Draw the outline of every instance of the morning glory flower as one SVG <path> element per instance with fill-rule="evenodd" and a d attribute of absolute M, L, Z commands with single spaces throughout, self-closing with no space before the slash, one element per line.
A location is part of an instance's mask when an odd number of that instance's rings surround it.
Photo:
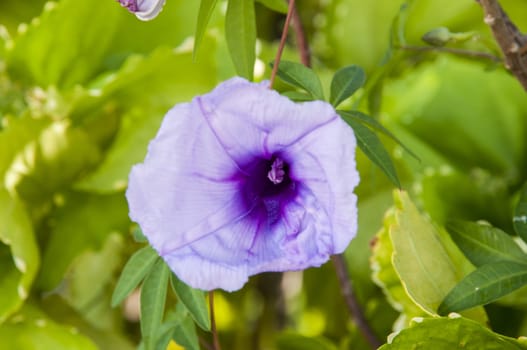
<path fill-rule="evenodd" d="M 194 98 L 192 102 L 176 105 L 166 115 L 156 137 L 150 142 L 145 162 L 134 166 L 130 174 L 127 195 L 131 218 L 139 224 L 150 243 L 180 279 L 195 288 L 206 290 L 219 288 L 229 291 L 240 289 L 252 275 L 268 271 L 299 270 L 323 264 L 333 254 L 343 252 L 357 231 L 357 198 L 353 192 L 359 181 L 355 160 L 356 141 L 353 132 L 329 104 L 321 101 L 296 103 L 268 88 L 268 82 L 256 84 L 237 77 L 221 84 L 209 94 Z"/>
<path fill-rule="evenodd" d="M 156 17 L 162 9 L 166 0 L 117 0 L 122 6 L 126 8 L 131 12 L 135 14 L 138 18 L 145 21 L 150 20 Z"/>

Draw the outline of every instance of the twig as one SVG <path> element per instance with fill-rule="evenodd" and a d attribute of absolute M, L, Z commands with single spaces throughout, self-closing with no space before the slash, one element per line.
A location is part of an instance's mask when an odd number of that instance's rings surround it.
<path fill-rule="evenodd" d="M 353 291 L 352 285 L 348 273 L 345 260 L 341 254 L 332 256 L 332 258 L 337 274 L 342 294 L 345 299 L 348 308 L 354 321 L 358 328 L 370 345 L 372 349 L 376 349 L 381 346 L 381 342 L 379 341 L 370 327 L 366 319 Z"/>
<path fill-rule="evenodd" d="M 396 47 L 403 50 L 413 51 L 426 52 L 434 52 L 432 51 L 440 52 L 444 52 L 460 56 L 464 56 L 468 57 L 485 59 L 490 60 L 494 62 L 502 62 L 502 59 L 494 55 L 483 52 L 474 51 L 463 49 L 443 47 L 427 46 L 419 46 L 403 45 Z"/>
<path fill-rule="evenodd" d="M 205 340 L 201 337 L 198 336 L 198 338 L 199 344 L 207 350 L 214 350 L 212 346 Z"/>
<path fill-rule="evenodd" d="M 220 344 L 216 327 L 215 317 L 214 310 L 214 291 L 209 291 L 209 304 L 210 312 L 211 330 L 213 338 L 213 349 L 216 350 L 221 350 L 221 348 Z"/>
<path fill-rule="evenodd" d="M 298 12 L 296 8 L 293 3 L 293 12 L 292 17 L 293 15 L 292 23 L 295 31 L 296 37 L 296 41 L 302 64 L 307 67 L 311 67 L 311 59 L 309 47 L 308 42 L 306 39 L 305 32 Z"/>
<path fill-rule="evenodd" d="M 270 79 L 270 83 L 269 88 L 272 88 L 275 79 L 279 64 L 285 44 L 287 37 L 289 26 L 293 12 L 295 4 L 295 0 L 290 0 L 289 2 L 288 11 L 282 33 L 282 36 L 280 42 L 275 59 Z"/>
<path fill-rule="evenodd" d="M 485 14 L 484 20 L 490 27 L 496 41 L 499 45 L 504 55 L 505 67 L 511 71 L 527 92 L 527 56 L 525 51 L 527 46 L 527 36 L 523 35 L 501 7 L 497 0 L 476 0 L 482 7 Z"/>

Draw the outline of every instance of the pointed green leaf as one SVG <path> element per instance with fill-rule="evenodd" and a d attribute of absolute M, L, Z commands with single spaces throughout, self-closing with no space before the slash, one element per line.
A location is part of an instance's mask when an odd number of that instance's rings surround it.
<path fill-rule="evenodd" d="M 385 344 L 378 350 L 401 350 L 416 349 L 451 350 L 455 349 L 474 350 L 527 350 L 527 344 L 525 340 L 509 338 L 493 332 L 487 327 L 465 318 L 457 316 L 452 317 L 430 318 L 415 318 L 409 328 L 403 330 Z"/>
<path fill-rule="evenodd" d="M 343 101 L 354 94 L 365 82 L 366 76 L 364 70 L 360 66 L 354 65 L 344 67 L 338 70 L 333 77 L 330 90 L 330 102 L 335 108 Z"/>
<path fill-rule="evenodd" d="M 508 234 L 495 227 L 488 225 L 462 221 L 454 221 L 447 224 L 447 228 L 450 233 L 452 238 L 467 257 L 475 266 L 479 266 L 495 262 L 506 260 L 527 263 L 527 256 Z"/>
<path fill-rule="evenodd" d="M 277 74 L 283 81 L 296 87 L 302 88 L 312 95 L 314 99 L 320 100 L 324 100 L 324 96 L 321 83 L 318 77 L 313 70 L 299 63 L 280 60 Z"/>
<path fill-rule="evenodd" d="M 282 0 L 255 0 L 268 8 L 280 13 L 286 14 L 288 10 L 288 7 L 286 2 Z"/>
<path fill-rule="evenodd" d="M 137 225 L 133 227 L 132 231 L 132 235 L 135 242 L 141 243 L 145 243 L 147 242 L 147 238 L 146 237 L 143 233 L 141 229 L 138 225 Z"/>
<path fill-rule="evenodd" d="M 194 51 L 193 55 L 196 56 L 197 53 L 209 22 L 218 0 L 201 0 L 200 5 L 197 22 L 194 44 Z"/>
<path fill-rule="evenodd" d="M 144 278 L 148 273 L 158 258 L 157 252 L 150 246 L 145 246 L 133 254 L 124 267 L 120 277 L 113 293 L 111 303 L 113 307 L 121 303 Z"/>
<path fill-rule="evenodd" d="M 514 228 L 516 232 L 520 237 L 523 241 L 527 242 L 527 182 L 523 187 L 521 191 L 520 199 L 515 209 L 513 220 Z"/>
<path fill-rule="evenodd" d="M 253 80 L 253 74 L 255 58 L 256 30 L 254 0 L 229 0 L 225 20 L 225 34 L 229 51 L 237 73 L 241 76 L 249 80 Z"/>
<path fill-rule="evenodd" d="M 199 342 L 197 333 L 195 325 L 192 319 L 183 305 L 179 304 L 176 307 L 176 314 L 178 318 L 176 326 L 172 334 L 172 339 L 178 344 L 182 346 L 187 350 L 200 350 Z"/>
<path fill-rule="evenodd" d="M 287 97 L 293 101 L 298 102 L 312 101 L 313 99 L 314 98 L 310 95 L 302 92 L 296 91 L 287 91 L 283 93 L 282 94 L 282 95 Z"/>
<path fill-rule="evenodd" d="M 165 306 L 167 288 L 170 275 L 170 270 L 164 261 L 159 258 L 153 268 L 151 269 L 144 282 L 141 291 L 141 331 L 146 350 L 153 349 L 157 341 L 157 331 L 161 325 Z"/>
<path fill-rule="evenodd" d="M 382 170 L 385 174 L 397 187 L 401 187 L 395 168 L 388 153 L 375 133 L 365 126 L 353 119 L 346 119 L 346 121 L 354 130 L 358 145 L 368 158 Z M 340 115 L 342 111 L 338 111 Z"/>
<path fill-rule="evenodd" d="M 484 265 L 467 276 L 457 285 L 450 291 L 437 310 L 440 315 L 467 309 L 475 306 L 487 304 L 500 298 L 527 284 L 527 264 L 522 264 L 510 261 L 502 261 Z"/>
<path fill-rule="evenodd" d="M 338 114 L 346 120 L 350 119 L 354 119 L 369 127 L 374 130 L 382 133 L 390 138 L 404 148 L 404 150 L 417 160 L 420 161 L 419 157 L 400 141 L 396 136 L 383 126 L 380 122 L 373 118 L 361 112 L 357 111 L 346 111 L 338 110 Z"/>
<path fill-rule="evenodd" d="M 205 296 L 203 291 L 192 288 L 181 281 L 172 273 L 171 280 L 172 287 L 177 296 L 179 301 L 186 307 L 192 317 L 201 328 L 206 331 L 210 331 L 210 321 Z"/>
<path fill-rule="evenodd" d="M 38 248 L 30 218 L 23 203 L 3 189 L 0 189 L 0 287 L 1 294 L 0 301 L 0 324 L 21 306 L 28 296 L 31 286 L 39 268 L 40 260 Z"/>

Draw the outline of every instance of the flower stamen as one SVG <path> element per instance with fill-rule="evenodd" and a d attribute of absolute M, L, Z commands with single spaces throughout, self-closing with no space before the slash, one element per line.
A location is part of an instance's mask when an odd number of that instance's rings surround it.
<path fill-rule="evenodd" d="M 278 158 L 276 158 L 272 164 L 271 166 L 271 170 L 269 171 L 267 176 L 270 181 L 274 184 L 279 184 L 283 181 L 285 176 L 284 163 L 282 159 Z"/>

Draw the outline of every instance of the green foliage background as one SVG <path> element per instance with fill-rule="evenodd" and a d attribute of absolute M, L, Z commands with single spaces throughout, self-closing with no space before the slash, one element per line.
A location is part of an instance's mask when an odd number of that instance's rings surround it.
<path fill-rule="evenodd" d="M 117 308 L 110 307 L 113 292 L 126 260 L 145 243 L 132 238 L 137 229 L 130 221 L 124 194 L 130 167 L 144 158 L 149 140 L 154 136 L 165 112 L 176 103 L 190 100 L 241 70 L 249 76 L 252 59 L 251 35 L 242 42 L 233 40 L 238 24 L 257 37 L 255 80 L 267 79 L 284 18 L 276 1 L 259 1 L 242 21 L 236 9 L 243 1 L 218 2 L 207 29 L 201 23 L 202 40 L 194 60 L 192 46 L 200 6 L 198 1 L 168 0 L 162 13 L 152 22 L 140 22 L 112 0 L 61 0 L 53 3 L 39 0 L 1 0 L 0 5 L 0 217 L 0 349 L 127 349 L 136 347 L 142 337 L 133 295 Z M 380 135 L 395 164 L 404 192 L 393 192 L 393 184 L 360 150 L 357 155 L 362 180 L 359 189 L 359 233 L 345 253 L 357 296 L 373 329 L 384 343 L 391 331 L 402 331 L 381 349 L 408 349 L 411 344 L 427 349 L 450 349 L 465 343 L 467 349 L 525 349 L 525 341 L 514 339 L 527 333 L 527 289 L 523 288 L 483 308 L 480 304 L 458 316 L 440 317 L 436 311 L 449 290 L 478 266 L 466 250 L 460 250 L 444 227 L 452 220 L 485 221 L 515 237 L 512 217 L 527 177 L 527 93 L 499 64 L 483 58 L 460 57 L 436 50 L 414 51 L 400 47 L 427 46 L 420 39 L 426 32 L 445 25 L 452 33 L 470 33 L 470 39 L 449 44 L 453 47 L 499 55 L 478 5 L 473 0 L 415 1 L 307 0 L 297 3 L 313 53 L 314 70 L 321 79 L 325 95 L 330 96 L 330 79 L 338 69 L 355 63 L 366 70 L 366 84 L 342 105 L 365 112 L 378 120 L 419 157 L 419 161 L 390 138 Z M 224 349 L 368 349 L 367 344 L 348 316 L 331 263 L 319 268 L 296 273 L 256 275 L 240 292 L 216 295 L 218 325 Z M 196 335 L 210 342 L 210 333 L 194 326 L 193 320 L 204 329 L 202 297 L 170 280 L 177 293 L 168 293 L 164 316 L 173 339 L 188 349 L 198 348 Z M 522 0 L 506 0 L 503 5 L 517 24 L 527 23 L 527 5 Z M 146 276 L 149 293 L 165 293 L 154 288 L 164 271 Z M 287 60 L 299 61 L 292 38 L 284 54 Z M 291 90 L 283 80 L 277 89 Z"/>

